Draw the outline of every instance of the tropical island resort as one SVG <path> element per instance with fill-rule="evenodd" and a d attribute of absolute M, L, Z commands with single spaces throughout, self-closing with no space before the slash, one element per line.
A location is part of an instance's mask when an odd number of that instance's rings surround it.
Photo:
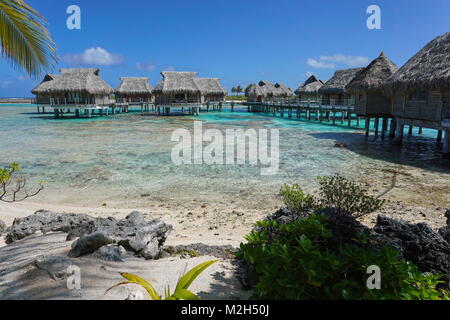
<path fill-rule="evenodd" d="M 444 21 L 423 29 L 390 20 L 395 0 L 381 7 L 385 23 L 380 31 L 365 27 L 366 14 L 353 0 L 340 7 L 324 8 L 314 3 L 304 9 L 324 17 L 322 11 L 341 12 L 349 21 L 332 19 L 333 31 L 323 32 L 319 21 L 301 14 L 311 25 L 301 42 L 291 37 L 305 28 L 303 20 L 274 18 L 279 13 L 265 4 L 256 10 L 263 20 L 255 22 L 262 35 L 257 34 L 238 17 L 236 22 L 246 33 L 234 29 L 226 38 L 224 21 L 218 20 L 216 31 L 180 22 L 185 16 L 179 1 L 158 2 L 147 20 L 138 12 L 134 23 L 110 26 L 86 18 L 103 10 L 99 5 L 86 2 L 66 8 L 49 1 L 0 0 L 0 18 L 2 58 L 0 68 L 5 78 L 0 80 L 0 239 L 0 300 L 450 300 L 450 26 L 442 10 L 417 2 L 408 14 L 422 17 L 422 22 Z M 213 21 L 210 13 L 221 8 L 217 3 L 207 9 L 193 3 L 192 21 Z M 105 9 L 108 16 L 118 21 L 132 10 L 122 5 Z M 161 35 L 145 28 L 167 22 L 159 16 L 171 7 L 174 11 Z M 329 38 L 353 28 L 358 24 L 351 44 Z M 124 34 L 124 30 L 147 42 L 141 45 Z M 279 4 L 286 9 L 300 5 L 286 0 Z M 295 26 L 296 31 L 279 32 L 281 27 Z M 58 24 L 67 9 L 67 26 Z M 294 10 L 283 10 L 293 19 Z M 102 45 L 90 48 L 93 41 Z"/>

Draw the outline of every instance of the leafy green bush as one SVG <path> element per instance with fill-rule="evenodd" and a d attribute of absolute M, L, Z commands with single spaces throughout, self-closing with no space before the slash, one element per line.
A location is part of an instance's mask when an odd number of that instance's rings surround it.
<path fill-rule="evenodd" d="M 334 176 L 332 177 L 320 177 L 318 180 L 320 187 L 320 206 L 323 207 L 334 208 L 338 214 L 347 214 L 359 217 L 378 210 L 384 205 L 385 201 L 376 198 L 372 196 L 368 195 L 367 191 L 360 186 L 340 176 Z"/>
<path fill-rule="evenodd" d="M 334 176 L 330 177 L 321 177 L 317 178 L 319 185 L 319 196 L 317 199 L 311 195 L 305 194 L 298 184 L 291 186 L 285 185 L 281 188 L 280 193 L 284 200 L 286 207 L 294 214 L 299 215 L 313 209 L 322 209 L 326 208 L 331 209 L 338 214 L 342 214 L 351 215 L 355 217 L 359 217 L 376 211 L 382 208 L 385 202 L 372 196 L 368 195 L 367 191 L 357 184 L 340 176 Z"/>
<path fill-rule="evenodd" d="M 265 221 L 257 223 L 257 228 L 245 238 L 249 242 L 241 245 L 238 257 L 254 266 L 258 281 L 252 297 L 260 299 L 313 300 L 330 299 L 334 300 L 377 299 L 448 299 L 447 295 L 436 288 L 439 283 L 440 275 L 422 274 L 412 263 L 398 258 L 398 252 L 386 246 L 376 250 L 367 245 L 367 237 L 361 234 L 357 236 L 352 243 L 344 243 L 335 250 L 330 250 L 327 245 L 327 241 L 333 241 L 333 235 L 328 227 L 328 216 L 312 214 L 309 218 L 298 220 L 283 225 L 275 221 Z M 369 290 L 367 286 L 367 268 L 373 265 L 379 266 L 381 270 L 381 290 Z"/>
<path fill-rule="evenodd" d="M 316 201 L 314 197 L 310 195 L 305 194 L 298 184 L 292 186 L 286 185 L 283 186 L 280 191 L 280 195 L 283 197 L 286 207 L 294 214 L 298 215 L 315 207 L 316 205 Z"/>

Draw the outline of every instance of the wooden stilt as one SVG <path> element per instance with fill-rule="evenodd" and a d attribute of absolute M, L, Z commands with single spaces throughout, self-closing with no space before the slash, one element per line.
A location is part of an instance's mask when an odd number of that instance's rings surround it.
<path fill-rule="evenodd" d="M 382 121 L 382 130 L 381 137 L 383 141 L 385 138 L 386 133 L 388 125 L 388 120 L 387 118 L 383 118 Z"/>
<path fill-rule="evenodd" d="M 450 158 L 450 130 L 445 130 L 445 135 L 443 143 L 443 151 L 444 157 L 449 158 Z"/>
<path fill-rule="evenodd" d="M 402 145 L 403 143 L 404 130 L 404 126 L 399 118 L 397 118 L 396 121 L 396 128 L 395 139 L 393 143 L 396 145 Z"/>
<path fill-rule="evenodd" d="M 439 143 L 441 143 L 442 142 L 443 132 L 442 130 L 438 130 L 437 141 Z"/>
<path fill-rule="evenodd" d="M 368 116 L 368 118 L 366 118 L 365 128 L 366 132 L 365 133 L 366 137 L 369 137 L 370 135 L 370 124 L 371 120 Z"/>
<path fill-rule="evenodd" d="M 377 136 L 378 138 L 379 134 L 379 122 L 380 118 L 376 117 L 375 120 L 374 126 L 375 130 L 375 136 Z"/>
<path fill-rule="evenodd" d="M 395 119 L 392 118 L 390 122 L 389 137 L 391 138 L 395 138 L 396 127 L 396 123 Z"/>

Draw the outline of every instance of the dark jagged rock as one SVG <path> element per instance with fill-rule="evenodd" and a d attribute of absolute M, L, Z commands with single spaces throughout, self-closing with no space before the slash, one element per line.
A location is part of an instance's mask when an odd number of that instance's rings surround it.
<path fill-rule="evenodd" d="M 41 210 L 32 215 L 24 218 L 15 219 L 14 223 L 9 229 L 6 235 L 6 243 L 12 243 L 32 235 L 37 232 L 47 233 L 50 232 L 64 232 L 68 233 L 72 230 L 81 226 L 88 224 L 95 219 L 85 214 L 60 214 L 49 211 Z"/>
<path fill-rule="evenodd" d="M 97 258 L 105 261 L 122 262 L 124 253 L 123 250 L 125 250 L 124 248 L 116 245 L 107 245 L 100 248 L 95 252 L 94 251 L 93 256 Z"/>
<path fill-rule="evenodd" d="M 102 232 L 97 232 L 88 235 L 84 235 L 74 242 L 73 247 L 70 251 L 68 255 L 75 258 L 88 254 L 92 253 L 104 246 L 110 244 L 114 242 L 108 235 Z"/>
<path fill-rule="evenodd" d="M 77 225 L 68 232 L 67 241 L 71 241 L 86 235 L 93 233 L 101 228 L 105 228 L 110 227 L 112 228 L 116 226 L 118 222 L 116 218 L 110 217 L 106 218 L 95 218 L 91 221 Z"/>
<path fill-rule="evenodd" d="M 450 245 L 450 226 L 445 226 L 447 227 L 444 227 L 440 229 L 439 230 L 439 234 L 446 240 L 449 245 Z"/>
<path fill-rule="evenodd" d="M 445 215 L 445 216 L 447 219 L 446 224 L 447 222 L 447 226 L 450 226 L 450 209 L 447 209 Z"/>
<path fill-rule="evenodd" d="M 440 234 L 434 231 L 426 223 L 412 224 L 399 220 L 380 215 L 377 219 L 377 223 L 373 230 L 374 232 L 373 239 L 395 248 L 399 250 L 403 258 L 414 263 L 423 272 L 434 272 L 443 273 L 447 282 L 450 280 L 450 246 Z"/>
<path fill-rule="evenodd" d="M 1 220 L 0 221 L 0 235 L 1 235 L 6 231 L 7 227 L 5 223 Z"/>
<path fill-rule="evenodd" d="M 16 219 L 6 236 L 7 243 L 11 243 L 22 239 L 39 231 L 44 233 L 53 232 L 61 232 L 68 233 L 67 240 L 70 241 L 80 238 L 73 243 L 70 253 L 70 257 L 79 257 L 87 254 L 91 254 L 104 246 L 111 244 L 122 246 L 133 253 L 146 259 L 153 259 L 158 258 L 161 252 L 161 248 L 164 244 L 173 228 L 169 225 L 158 219 L 146 222 L 144 216 L 141 212 L 133 212 L 124 219 L 119 221 L 114 218 L 95 218 L 87 215 L 67 214 L 59 214 L 48 211 L 40 210 L 33 215 L 22 219 Z"/>
<path fill-rule="evenodd" d="M 161 252 L 161 248 L 172 230 L 172 226 L 165 223 L 158 219 L 146 222 L 143 214 L 139 212 L 134 212 L 122 220 L 118 221 L 114 219 L 109 219 L 95 220 L 89 223 L 89 226 L 83 226 L 71 234 L 80 233 L 81 237 L 76 243 L 77 250 L 72 251 L 73 256 L 79 256 L 92 253 L 105 245 L 114 244 L 122 246 L 133 253 L 146 259 L 153 259 L 158 258 Z M 92 239 L 90 236 L 97 235 Z"/>

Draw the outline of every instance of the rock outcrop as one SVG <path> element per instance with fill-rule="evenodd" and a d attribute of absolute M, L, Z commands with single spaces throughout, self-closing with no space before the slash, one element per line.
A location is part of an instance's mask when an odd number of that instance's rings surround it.
<path fill-rule="evenodd" d="M 377 223 L 373 229 L 372 239 L 379 241 L 398 250 L 405 259 L 412 262 L 417 265 L 420 271 L 425 272 L 438 272 L 444 274 L 446 282 L 450 282 L 450 246 L 441 235 L 430 228 L 427 224 L 423 223 L 414 224 L 380 215 L 377 219 Z"/>
<path fill-rule="evenodd" d="M 22 219 L 16 219 L 6 235 L 6 243 L 12 243 L 25 238 L 37 232 L 47 233 L 52 232 L 61 232 L 68 233 L 67 240 L 71 241 L 75 240 L 69 253 L 70 257 L 76 258 L 85 255 L 95 253 L 99 257 L 105 260 L 120 261 L 123 254 L 123 249 L 146 259 L 157 259 L 161 253 L 161 249 L 173 227 L 158 219 L 146 222 L 144 215 L 139 212 L 133 212 L 124 219 L 120 221 L 114 218 L 95 218 L 87 215 L 67 214 L 60 214 L 42 210 L 37 212 L 33 215 Z"/>

